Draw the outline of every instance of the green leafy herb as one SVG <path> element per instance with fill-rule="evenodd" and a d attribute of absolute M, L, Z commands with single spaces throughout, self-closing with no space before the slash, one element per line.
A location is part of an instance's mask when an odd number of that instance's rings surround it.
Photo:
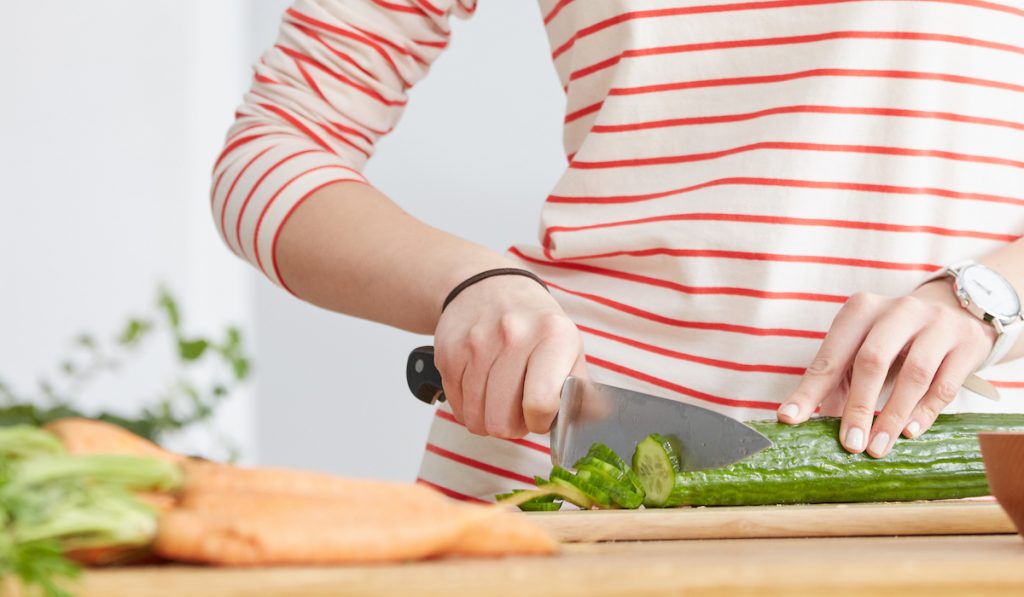
<path fill-rule="evenodd" d="M 193 361 L 201 357 L 208 347 L 210 343 L 204 339 L 195 339 L 191 340 L 179 340 L 178 345 L 180 357 L 186 361 Z"/>
<path fill-rule="evenodd" d="M 14 574 L 23 585 L 39 587 L 46 597 L 69 597 L 61 582 L 75 576 L 79 569 L 63 556 L 69 550 L 91 548 L 113 548 L 130 551 L 151 544 L 157 530 L 157 513 L 135 497 L 131 490 L 175 490 L 182 483 L 182 473 L 174 463 L 147 457 L 101 455 L 76 456 L 65 454 L 61 442 L 48 432 L 29 426 L 16 426 L 0 429 L 0 576 Z"/>
<path fill-rule="evenodd" d="M 52 540 L 43 540 L 17 544 L 10 547 L 6 557 L 6 568 L 0 562 L 0 574 L 8 571 L 17 576 L 25 586 L 38 586 L 46 597 L 70 597 L 69 593 L 60 586 L 61 580 L 76 578 L 79 573 L 79 567 L 64 557 L 59 541 Z"/>
<path fill-rule="evenodd" d="M 220 405 L 251 375 L 251 362 L 246 353 L 241 330 L 234 326 L 226 327 L 220 340 L 184 332 L 186 328 L 179 303 L 168 289 L 160 286 L 152 312 L 130 316 L 108 340 L 91 333 L 80 333 L 73 337 L 71 354 L 59 360 L 56 376 L 40 379 L 36 394 L 20 395 L 0 379 L 0 426 L 27 424 L 40 426 L 57 419 L 72 416 L 86 416 L 119 425 L 141 436 L 156 441 L 163 435 L 209 420 Z M 176 372 L 163 392 L 149 399 L 138 414 L 129 416 L 108 412 L 84 412 L 77 407 L 78 398 L 97 377 L 119 371 L 140 355 L 140 350 L 155 341 L 170 338 L 176 361 Z M 214 377 L 201 383 L 195 380 L 194 372 L 212 372 Z"/>

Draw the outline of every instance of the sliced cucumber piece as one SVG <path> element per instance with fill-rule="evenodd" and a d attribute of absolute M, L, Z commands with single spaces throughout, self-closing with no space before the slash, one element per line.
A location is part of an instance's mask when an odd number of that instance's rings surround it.
<path fill-rule="evenodd" d="M 679 470 L 679 457 L 676 445 L 667 438 L 656 434 L 652 434 L 638 444 L 633 456 L 633 467 L 643 488 L 645 496 L 643 500 L 644 505 L 650 507 L 663 507 L 672 490 L 676 474 Z"/>
<path fill-rule="evenodd" d="M 649 436 L 660 443 L 664 448 L 672 464 L 675 471 L 679 472 L 681 468 L 682 446 L 677 438 L 672 436 L 664 436 L 656 433 Z"/>
<path fill-rule="evenodd" d="M 643 495 L 644 491 L 643 487 L 633 469 L 628 466 L 614 451 L 604 444 L 598 443 L 594 443 L 589 450 L 586 458 L 592 458 L 609 464 L 621 470 L 626 478 L 632 486 L 634 492 Z"/>
<path fill-rule="evenodd" d="M 625 474 L 626 477 L 632 486 L 634 492 L 640 494 L 642 499 L 645 494 L 645 491 L 642 484 L 639 479 L 639 478 L 635 472 L 632 468 L 627 468 Z"/>
<path fill-rule="evenodd" d="M 642 504 L 643 496 L 633 491 L 631 486 L 626 483 L 620 483 L 598 470 L 587 465 L 583 465 L 577 472 L 577 477 L 591 486 L 607 493 L 613 504 L 624 508 L 635 509 Z"/>
<path fill-rule="evenodd" d="M 644 496 L 643 490 L 635 476 L 624 472 L 604 461 L 588 456 L 577 462 L 575 468 L 579 471 L 588 471 L 599 478 L 603 482 L 599 486 L 607 491 L 614 502 L 624 508 L 635 509 L 642 503 Z"/>
<path fill-rule="evenodd" d="M 553 477 L 549 483 L 541 488 L 543 490 L 549 490 L 569 502 L 582 509 L 591 509 L 594 505 L 594 500 L 572 483 L 563 479 Z"/>
<path fill-rule="evenodd" d="M 589 497 L 573 484 L 562 479 L 553 479 L 535 489 L 529 490 L 515 490 L 511 492 L 496 495 L 497 504 L 516 506 L 527 504 L 533 505 L 546 503 L 550 504 L 559 499 L 567 501 L 583 509 L 590 509 L 593 505 L 593 501 Z"/>
<path fill-rule="evenodd" d="M 597 459 L 613 466 L 621 471 L 625 472 L 628 468 L 623 459 L 606 445 L 601 443 L 594 443 L 587 452 L 587 457 Z"/>
<path fill-rule="evenodd" d="M 588 497 L 594 504 L 602 508 L 607 508 L 612 506 L 613 502 L 610 496 L 606 490 L 593 483 L 587 478 L 582 478 L 563 468 L 556 466 L 552 470 L 551 474 L 552 482 L 559 480 L 572 484 Z"/>
<path fill-rule="evenodd" d="M 537 491 L 535 490 L 516 489 L 507 493 L 497 494 L 495 498 L 497 502 L 501 502 L 506 501 L 515 496 L 528 492 L 534 493 Z M 541 503 L 554 501 L 558 497 L 554 494 L 549 495 L 543 495 L 529 499 L 529 502 L 523 502 L 526 503 Z"/>
<path fill-rule="evenodd" d="M 613 482 L 623 484 L 628 487 L 629 483 L 624 472 L 618 468 L 602 460 L 590 456 L 586 456 L 575 463 L 574 468 L 578 470 L 588 468 L 597 471 L 606 476 Z"/>
<path fill-rule="evenodd" d="M 528 512 L 547 511 L 557 511 L 561 509 L 562 503 L 561 501 L 546 502 L 534 502 L 530 501 L 519 505 L 520 510 Z"/>

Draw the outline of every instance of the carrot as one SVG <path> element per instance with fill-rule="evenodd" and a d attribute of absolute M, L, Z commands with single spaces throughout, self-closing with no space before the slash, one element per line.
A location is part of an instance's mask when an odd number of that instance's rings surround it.
<path fill-rule="evenodd" d="M 69 551 L 64 555 L 80 564 L 91 566 L 97 566 L 154 564 L 163 560 L 155 555 L 150 547 L 115 547 L 106 547 L 86 548 Z"/>
<path fill-rule="evenodd" d="M 388 492 L 368 497 L 354 494 L 342 497 L 256 492 L 249 493 L 191 490 L 184 495 L 179 507 L 162 518 L 155 546 L 157 554 L 170 559 L 225 565 L 319 564 L 359 564 L 409 561 L 447 555 L 484 556 L 552 553 L 557 545 L 545 532 L 518 515 L 497 508 L 461 505 L 420 486 L 388 484 Z"/>
<path fill-rule="evenodd" d="M 441 495 L 425 487 L 417 486 L 413 490 L 406 484 L 375 480 L 346 478 L 311 471 L 273 468 L 246 468 L 213 462 L 190 459 L 181 463 L 185 476 L 185 491 L 195 490 L 229 492 L 259 492 L 297 494 L 312 496 L 350 497 L 361 501 L 383 499 L 400 492 L 415 491 L 420 498 L 438 500 Z"/>
<path fill-rule="evenodd" d="M 135 495 L 138 499 L 160 513 L 165 513 L 173 509 L 176 504 L 176 497 L 170 494 L 155 492 L 136 492 Z"/>
<path fill-rule="evenodd" d="M 162 517 L 155 545 L 157 554 L 176 560 L 226 565 L 321 564 L 400 562 L 439 555 L 465 531 L 469 519 L 463 512 L 453 516 L 435 511 L 434 504 L 399 497 L 371 508 L 353 508 L 351 503 L 333 498 L 291 494 L 194 492 L 187 496 L 181 507 Z"/>
<path fill-rule="evenodd" d="M 241 565 L 397 562 L 445 555 L 484 556 L 549 553 L 557 547 L 549 535 L 525 519 L 497 509 L 459 504 L 424 486 L 339 477 L 310 471 L 266 468 L 247 468 L 182 457 L 116 426 L 95 420 L 71 418 L 57 421 L 47 426 L 72 454 L 123 454 L 155 457 L 177 463 L 185 473 L 185 485 L 179 499 L 167 494 L 144 494 L 139 497 L 163 513 L 154 550 L 158 556 L 185 561 Z M 81 550 L 74 555 L 84 562 L 101 564 L 120 561 L 140 554 L 114 550 Z"/>
<path fill-rule="evenodd" d="M 557 552 L 557 543 L 550 534 L 526 519 L 523 515 L 511 512 L 498 512 L 499 516 L 475 520 L 452 547 L 450 551 L 452 555 L 483 557 L 493 557 L 511 555 L 544 555 Z"/>
<path fill-rule="evenodd" d="M 70 454 L 116 454 L 152 457 L 173 462 L 180 462 L 184 457 L 164 450 L 154 443 L 111 423 L 85 418 L 64 418 L 48 424 L 44 428 L 57 436 Z"/>
<path fill-rule="evenodd" d="M 82 548 L 69 551 L 66 555 L 71 559 L 81 564 L 95 566 L 157 563 L 161 560 L 153 553 L 152 546 L 109 546 L 105 547 Z M 150 492 L 136 492 L 135 497 L 162 515 L 171 511 L 176 506 L 176 497 L 166 493 Z"/>

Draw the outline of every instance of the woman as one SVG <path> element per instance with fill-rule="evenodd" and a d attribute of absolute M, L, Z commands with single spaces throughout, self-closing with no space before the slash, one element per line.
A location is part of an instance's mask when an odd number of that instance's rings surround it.
<path fill-rule="evenodd" d="M 448 43 L 450 17 L 471 15 L 473 0 L 298 0 L 284 16 L 278 43 L 264 54 L 215 169 L 211 207 L 228 246 L 298 298 L 338 311 L 433 335 L 448 402 L 435 420 L 419 477 L 456 497 L 485 500 L 549 470 L 546 439 L 562 381 L 570 373 L 694 403 L 745 419 L 770 417 L 797 424 L 818 410 L 844 417 L 839 438 L 848 451 L 884 458 L 895 442 L 924 433 L 941 410 L 1021 410 L 1022 371 L 1018 364 L 990 365 L 1022 357 L 1016 288 L 1024 288 L 1024 129 L 1024 10 L 1019 1 L 721 0 L 540 0 L 554 62 L 567 94 L 564 142 L 569 165 L 544 206 L 540 247 L 518 246 L 502 255 L 418 222 L 367 183 L 360 173 L 377 139 L 396 125 L 409 90 Z M 1004 394 L 1000 404 L 958 390 L 966 378 L 981 367 Z M 548 285 L 523 275 L 489 275 L 466 287 L 464 280 L 504 267 L 530 270 Z M 957 265 L 949 276 L 943 266 L 974 259 L 992 269 Z M 971 293 L 955 297 L 953 279 Z M 885 379 L 897 367 L 891 396 Z"/>

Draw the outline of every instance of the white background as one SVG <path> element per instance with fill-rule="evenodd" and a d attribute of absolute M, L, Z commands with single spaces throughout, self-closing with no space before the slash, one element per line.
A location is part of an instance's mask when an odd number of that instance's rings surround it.
<path fill-rule="evenodd" d="M 81 330 L 113 331 L 126 314 L 152 302 L 156 281 L 163 280 L 180 295 L 189 325 L 198 331 L 213 331 L 230 322 L 242 324 L 256 355 L 256 381 L 225 410 L 217 425 L 242 445 L 247 461 L 321 469 L 345 474 L 411 480 L 415 475 L 431 412 L 409 396 L 402 375 L 407 350 L 428 339 L 320 310 L 295 300 L 258 276 L 221 246 L 208 213 L 209 169 L 250 75 L 249 65 L 273 41 L 284 0 L 53 0 L 13 0 L 0 6 L 0 213 L 0 378 L 25 389 L 54 365 L 71 335 Z M 452 45 L 412 96 L 411 106 L 395 132 L 383 141 L 367 172 L 372 181 L 418 217 L 497 249 L 535 240 L 540 204 L 566 162 L 559 147 L 563 100 L 535 3 L 482 0 L 476 17 L 456 24 Z M 164 381 L 166 354 L 143 359 L 126 376 L 101 381 L 87 397 L 88 403 L 130 410 Z M 204 446 L 205 437 L 191 437 L 183 445 Z"/>

